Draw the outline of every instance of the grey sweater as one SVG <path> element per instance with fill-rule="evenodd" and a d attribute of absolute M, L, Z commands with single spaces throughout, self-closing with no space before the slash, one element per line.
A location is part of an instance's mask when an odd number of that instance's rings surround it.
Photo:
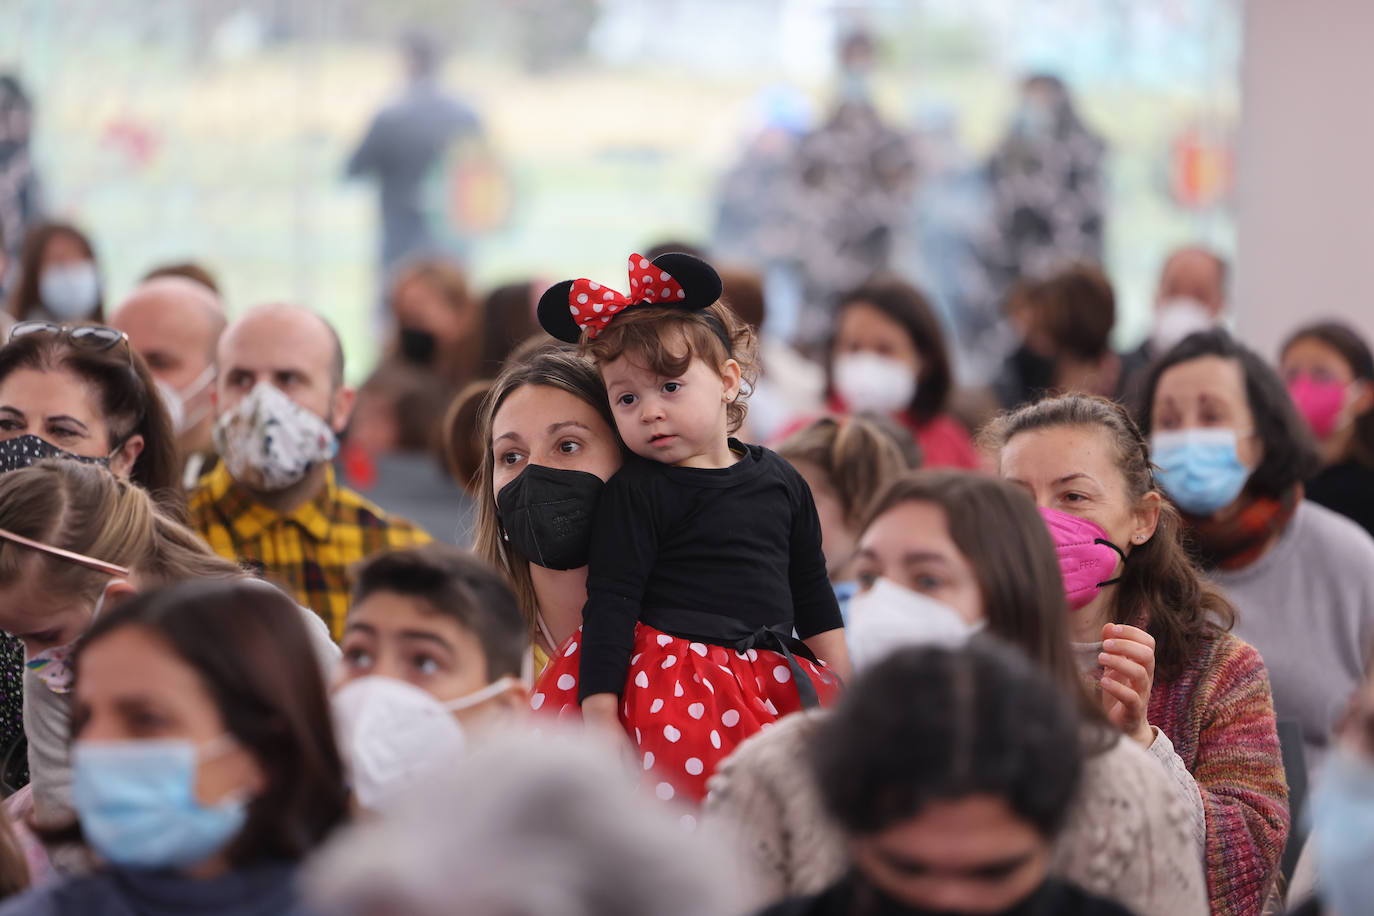
<path fill-rule="evenodd" d="M 1234 634 L 1259 650 L 1270 676 L 1277 717 L 1301 725 L 1309 772 L 1320 762 L 1335 726 L 1348 701 L 1363 681 L 1365 660 L 1374 640 L 1374 540 L 1359 525 L 1317 504 L 1303 500 L 1277 543 L 1255 563 L 1241 570 L 1212 572 L 1209 577 L 1226 592 L 1238 610 Z"/>

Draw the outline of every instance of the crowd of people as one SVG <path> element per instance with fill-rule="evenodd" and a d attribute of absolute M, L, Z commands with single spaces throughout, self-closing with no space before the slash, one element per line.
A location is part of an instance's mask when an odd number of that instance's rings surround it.
<path fill-rule="evenodd" d="M 853 283 L 810 300 L 803 326 L 770 327 L 769 283 L 735 251 L 667 242 L 628 256 L 626 277 L 514 283 L 477 295 L 459 261 L 388 249 L 382 361 L 355 391 L 331 316 L 288 302 L 226 304 L 213 271 L 192 262 L 153 267 L 122 299 L 107 294 L 94 241 L 72 222 L 29 226 L 10 274 L 0 358 L 0 898 L 0 916 L 187 914 L 226 916 L 886 914 L 1130 914 L 1152 916 L 1368 913 L 1374 890 L 1374 356 L 1357 329 L 1326 321 L 1295 327 L 1277 354 L 1259 354 L 1231 333 L 1226 258 L 1195 244 L 1163 260 L 1149 339 L 1130 353 L 1112 349 L 1117 293 L 1101 264 L 1100 143 L 1083 128 L 1057 80 L 1027 81 L 1025 123 L 996 156 L 999 207 L 1023 230 L 1038 191 L 1008 178 L 1029 166 L 1077 189 L 1052 226 L 1005 236 L 1005 324 L 1017 337 L 990 386 L 962 388 L 948 316 L 902 274 L 848 259 Z M 882 132 L 864 121 L 864 46 L 847 47 L 849 93 L 828 130 Z M 407 148 L 381 118 L 352 165 L 361 174 Z M 844 156 L 815 138 L 802 145 L 817 160 Z M 436 105 L 423 72 L 412 102 Z M 903 182 L 900 156 L 879 177 Z"/>

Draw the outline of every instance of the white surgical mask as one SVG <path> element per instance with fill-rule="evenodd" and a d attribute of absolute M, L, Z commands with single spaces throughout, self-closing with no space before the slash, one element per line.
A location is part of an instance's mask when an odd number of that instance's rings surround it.
<path fill-rule="evenodd" d="M 917 390 L 917 374 L 910 366 L 900 361 L 868 351 L 838 355 L 833 362 L 833 383 L 836 391 L 852 412 L 893 413 L 909 408 Z"/>
<path fill-rule="evenodd" d="M 480 705 L 519 684 L 516 678 L 504 677 L 464 697 L 445 703 L 420 688 L 399 679 L 371 675 L 349 683 L 333 694 L 332 705 L 341 753 L 347 765 L 355 797 L 361 806 L 375 811 L 398 792 L 463 751 L 467 742 L 464 730 L 452 713 Z"/>
<path fill-rule="evenodd" d="M 220 416 L 213 431 L 214 443 L 226 467 L 235 480 L 253 489 L 268 492 L 280 491 L 301 481 L 312 468 L 332 460 L 338 449 L 337 438 L 324 420 L 293 401 L 283 392 L 268 382 L 260 382 L 235 408 Z"/>
<path fill-rule="evenodd" d="M 1190 297 L 1174 297 L 1160 303 L 1156 311 L 1150 340 L 1153 351 L 1157 354 L 1165 353 L 1191 334 L 1209 330 L 1217 324 L 1210 309 L 1202 303 Z"/>
<path fill-rule="evenodd" d="M 184 389 L 178 390 L 162 379 L 155 380 L 155 385 L 166 410 L 175 434 L 180 435 L 197 424 L 208 415 L 210 408 L 209 404 L 205 403 L 188 413 L 186 405 L 204 392 L 214 380 L 216 376 L 215 366 L 208 366 L 205 370 Z"/>
<path fill-rule="evenodd" d="M 948 605 L 880 577 L 870 589 L 850 598 L 845 632 L 852 666 L 856 672 L 867 669 L 897 650 L 917 646 L 960 647 L 985 627 L 985 621 L 970 624 Z"/>
<path fill-rule="evenodd" d="M 100 286 L 96 265 L 91 261 L 76 262 L 44 268 L 39 278 L 39 294 L 43 307 L 58 321 L 72 321 L 88 317 L 94 313 L 99 302 Z"/>

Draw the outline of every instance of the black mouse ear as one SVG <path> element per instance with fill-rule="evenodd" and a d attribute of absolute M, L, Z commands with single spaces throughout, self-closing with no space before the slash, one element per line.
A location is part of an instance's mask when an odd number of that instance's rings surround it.
<path fill-rule="evenodd" d="M 570 292 L 575 281 L 565 280 L 551 287 L 541 296 L 537 308 L 537 314 L 539 322 L 546 332 L 557 339 L 570 343 L 578 343 L 581 337 L 582 330 L 575 322 L 570 309 Z"/>
<path fill-rule="evenodd" d="M 693 310 L 704 309 L 718 301 L 723 291 L 723 284 L 716 270 L 705 261 L 687 253 L 675 252 L 660 255 L 651 262 L 672 277 L 687 295 L 676 306 Z"/>

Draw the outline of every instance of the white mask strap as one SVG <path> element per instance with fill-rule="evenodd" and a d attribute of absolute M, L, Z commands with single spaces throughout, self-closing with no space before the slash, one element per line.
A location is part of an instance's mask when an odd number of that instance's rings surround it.
<path fill-rule="evenodd" d="M 452 701 L 443 704 L 445 709 L 455 712 L 471 708 L 497 696 L 520 684 L 519 679 L 509 676 L 505 676 L 478 690 Z"/>

